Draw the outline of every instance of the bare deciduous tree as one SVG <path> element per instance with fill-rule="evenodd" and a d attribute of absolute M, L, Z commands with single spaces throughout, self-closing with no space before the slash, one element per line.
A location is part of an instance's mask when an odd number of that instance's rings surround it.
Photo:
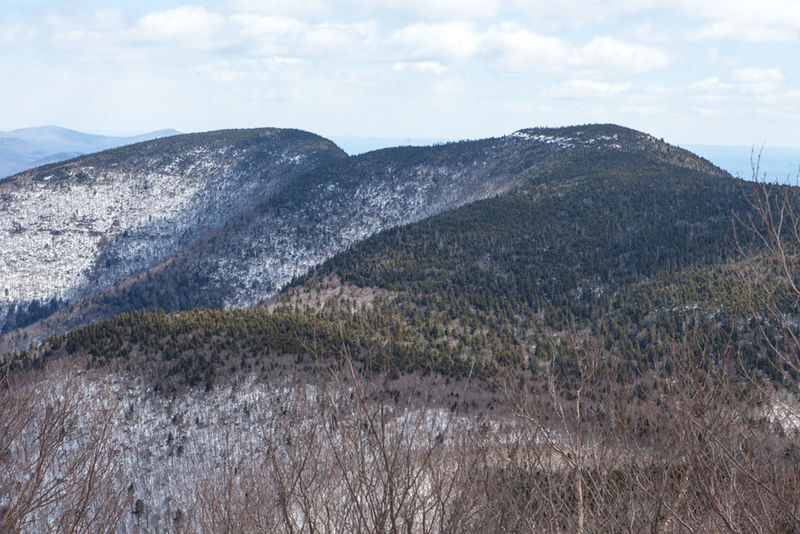
<path fill-rule="evenodd" d="M 26 530 L 32 526 L 54 532 L 112 532 L 120 519 L 125 503 L 124 486 L 119 478 L 118 451 L 113 448 L 111 439 L 117 406 L 113 398 L 91 395 L 87 382 L 70 371 L 60 369 L 40 376 L 6 377 L 0 385 L 0 468 L 3 474 L 0 478 L 0 532 Z"/>

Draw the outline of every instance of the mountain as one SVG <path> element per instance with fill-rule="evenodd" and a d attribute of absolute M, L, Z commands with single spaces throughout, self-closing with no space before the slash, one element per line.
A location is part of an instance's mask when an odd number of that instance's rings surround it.
<path fill-rule="evenodd" d="M 724 321 L 724 328 L 748 313 L 748 297 L 739 274 L 740 249 L 750 246 L 748 234 L 734 235 L 734 214 L 744 219 L 751 211 L 744 184 L 695 156 L 629 130 L 597 126 L 555 131 L 528 130 L 503 139 L 416 149 L 392 149 L 345 160 L 315 172 L 210 238 L 200 240 L 163 264 L 105 290 L 85 302 L 43 321 L 77 326 L 79 320 L 98 319 L 133 309 L 178 311 L 200 302 L 203 307 L 252 306 L 269 296 L 267 310 L 170 316 L 154 315 L 119 317 L 69 335 L 67 346 L 80 354 L 147 353 L 149 359 L 167 358 L 183 370 L 168 372 L 193 384 L 207 372 L 205 360 L 195 360 L 187 352 L 206 345 L 210 354 L 257 354 L 266 348 L 292 354 L 313 343 L 318 354 L 335 356 L 344 342 L 353 355 L 376 343 L 402 368 L 429 367 L 444 373 L 489 373 L 499 363 L 545 360 L 574 329 L 634 361 L 660 361 L 668 347 L 651 341 L 675 336 L 675 322 L 687 307 Z M 429 178 L 398 163 L 442 162 L 445 156 L 466 158 L 464 168 L 486 168 L 468 158 L 477 156 L 500 166 L 475 179 L 489 189 L 473 189 L 467 177 L 458 178 L 462 192 L 476 190 L 472 200 L 456 196 L 449 204 L 417 200 Z M 392 171 L 381 180 L 433 215 L 401 210 L 403 202 L 378 190 L 379 202 L 351 193 L 337 193 L 331 182 L 351 192 L 342 179 L 344 167 L 353 183 L 361 183 L 355 168 L 374 181 L 379 160 Z M 365 219 L 370 205 L 382 205 L 384 220 Z M 429 194 L 443 200 L 454 186 L 448 182 Z M 251 279 L 246 276 L 258 267 L 268 267 Z M 305 181 L 313 177 L 319 184 L 316 190 Z M 122 339 L 144 340 L 127 346 Z M 366 229 L 386 228 L 369 236 Z M 156 339 L 183 339 L 162 344 Z M 526 154 L 539 163 L 531 166 Z M 209 347 L 201 340 L 215 339 Z"/>
<path fill-rule="evenodd" d="M 36 206 L 48 207 L 93 183 L 72 205 L 44 212 L 77 234 L 87 217 L 62 215 L 105 196 L 101 178 L 112 173 L 117 187 L 130 182 L 149 186 L 124 190 L 126 205 L 141 206 L 121 219 L 129 234 L 102 242 L 99 215 L 70 263 L 95 246 L 94 277 L 131 265 L 131 276 L 96 286 L 49 316 L 4 336 L 7 348 L 22 347 L 51 333 L 64 332 L 5 359 L 10 379 L 0 385 L 0 427 L 5 428 L 0 465 L 9 474 L 0 527 L 54 525 L 63 517 L 88 526 L 84 530 L 155 531 L 394 531 L 430 532 L 545 531 L 798 531 L 799 475 L 797 297 L 779 271 L 797 279 L 796 248 L 769 253 L 755 237 L 761 214 L 800 214 L 797 187 L 759 186 L 736 179 L 702 158 L 635 131 L 609 124 L 520 131 L 505 137 L 435 146 L 387 149 L 348 158 L 330 142 L 305 132 L 274 130 L 216 132 L 106 152 L 90 166 L 84 158 L 14 177 L 8 193 L 25 202 L 28 182 L 42 181 Z M 239 188 L 222 180 L 234 170 L 249 192 L 236 213 L 217 215 L 218 224 L 195 223 L 225 199 L 240 198 Z M 185 184 L 219 184 L 196 209 L 185 209 Z M 168 222 L 140 232 L 137 223 L 152 212 L 168 215 Z M 196 232 L 193 240 L 169 242 L 168 235 L 187 227 Z M 35 231 L 17 246 L 40 242 Z M 63 499 L 36 499 L 57 492 Z"/>
<path fill-rule="evenodd" d="M 120 137 L 89 134 L 55 126 L 41 126 L 0 132 L 0 178 L 6 177 L 27 169 L 50 163 L 70 159 L 81 155 L 144 141 L 179 134 L 174 130 L 161 130 L 135 136 Z"/>
<path fill-rule="evenodd" d="M 444 143 L 452 141 L 452 139 L 436 138 L 405 138 L 371 137 L 340 136 L 330 136 L 333 141 L 350 155 L 356 155 L 385 148 L 392 148 L 404 146 L 425 146 Z"/>
<path fill-rule="evenodd" d="M 132 239 L 122 228 L 116 231 L 124 237 L 108 249 L 106 241 L 83 282 L 77 280 L 79 273 L 69 271 L 80 288 L 62 297 L 55 289 L 62 274 L 52 275 L 50 289 L 34 295 L 19 296 L 29 275 L 19 275 L 17 289 L 7 296 L 7 307 L 20 300 L 19 310 L 37 298 L 39 308 L 53 297 L 74 303 L 70 308 L 24 332 L 16 332 L 13 343 L 6 335 L 5 346 L 25 347 L 30 341 L 111 315 L 135 309 L 178 311 L 196 307 L 251 306 L 271 297 L 295 277 L 375 233 L 508 192 L 573 161 L 616 154 L 627 160 L 646 156 L 647 165 L 687 169 L 720 177 L 725 174 L 708 162 L 642 133 L 612 125 L 590 125 L 581 127 L 522 130 L 505 137 L 432 146 L 386 149 L 314 166 L 287 182 L 284 188 L 269 195 L 249 195 L 252 204 L 215 225 L 206 225 L 203 232 L 194 232 L 195 239 L 158 236 L 145 232 Z M 110 166 L 122 152 L 112 151 L 103 155 Z M 39 319 L 52 313 L 54 305 L 43 311 L 36 310 Z M 186 214 L 177 213 L 168 218 L 172 226 Z M 135 198 L 142 190 L 130 189 L 125 194 Z M 140 255 L 137 250 L 156 250 L 160 252 Z M 165 195 L 155 188 L 153 195 L 161 199 Z M 143 202 L 150 206 L 152 201 L 145 193 Z M 42 261 L 32 260 L 30 265 L 42 265 Z M 170 246 L 158 245 L 166 239 Z"/>
<path fill-rule="evenodd" d="M 559 343 L 579 330 L 583 342 L 593 339 L 627 361 L 661 361 L 666 347 L 652 341 L 675 336 L 675 319 L 688 307 L 724 323 L 747 314 L 746 294 L 735 264 L 751 243 L 749 234 L 734 235 L 734 214 L 745 219 L 751 211 L 742 183 L 707 168 L 662 160 L 653 152 L 638 153 L 579 151 L 560 161 L 558 166 L 526 178 L 510 191 L 421 221 L 377 234 L 340 253 L 294 281 L 281 298 L 284 303 L 313 303 L 340 294 L 339 306 L 365 295 L 384 295 L 370 307 L 376 324 L 396 324 L 395 357 L 402 362 L 416 361 L 413 352 L 426 354 L 421 360 L 445 373 L 475 363 L 492 368 L 499 362 L 548 361 Z M 415 351 L 402 350 L 403 341 L 415 338 Z"/>
<path fill-rule="evenodd" d="M 0 270 L 0 324 L 3 332 L 46 316 L 62 306 L 84 299 L 106 287 L 169 257 L 284 189 L 294 178 L 322 164 L 346 156 L 336 145 L 316 135 L 294 130 L 260 129 L 179 135 L 131 145 L 31 170 L 0 181 L 0 249 L 4 250 Z"/>

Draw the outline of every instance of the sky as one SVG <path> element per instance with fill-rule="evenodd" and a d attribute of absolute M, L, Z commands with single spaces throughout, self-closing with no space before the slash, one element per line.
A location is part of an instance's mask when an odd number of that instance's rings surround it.
<path fill-rule="evenodd" d="M 130 134 L 166 128 L 189 131 L 262 126 L 296 127 L 328 136 L 449 139 L 478 138 L 506 134 L 525 127 L 611 122 L 642 130 L 673 143 L 760 146 L 800 146 L 800 0 L 363 0 L 198 0 L 192 1 L 0 0 L 0 131 L 50 123 L 91 133 Z"/>

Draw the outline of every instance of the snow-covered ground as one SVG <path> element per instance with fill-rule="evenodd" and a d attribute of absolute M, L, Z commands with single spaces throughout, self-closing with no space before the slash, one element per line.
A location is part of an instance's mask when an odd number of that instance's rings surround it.
<path fill-rule="evenodd" d="M 88 449 L 104 471 L 95 474 L 98 495 L 114 494 L 113 505 L 124 507 L 117 532 L 167 532 L 175 528 L 179 519 L 192 531 L 209 527 L 206 515 L 224 505 L 244 507 L 236 513 L 247 514 L 247 497 L 235 493 L 251 491 L 249 499 L 271 508 L 264 513 L 276 514 L 282 477 L 303 476 L 308 487 L 341 508 L 353 497 L 347 483 L 364 484 L 356 477 L 370 475 L 378 485 L 386 477 L 383 454 L 393 455 L 408 469 L 419 470 L 413 483 L 419 498 L 431 498 L 430 467 L 418 462 L 415 450 L 423 454 L 441 450 L 441 461 L 447 461 L 446 442 L 471 421 L 437 408 L 407 410 L 393 402 L 382 404 L 362 402 L 355 389 L 342 384 L 324 389 L 282 382 L 264 383 L 249 379 L 210 391 L 193 390 L 169 399 L 148 389 L 140 380 L 121 374 L 90 375 L 77 369 L 52 373 L 32 387 L 35 394 L 23 431 L 11 445 L 7 476 L 0 485 L 4 506 L 16 503 L 36 461 L 43 425 L 49 415 L 67 403 L 70 412 L 63 418 L 65 431 L 48 457 L 42 487 L 59 487 L 67 478 L 71 467 L 78 464 L 77 474 L 85 478 L 91 467 L 75 459 Z M 66 494 L 25 516 L 31 522 L 21 530 L 34 532 L 45 531 L 65 516 L 67 507 L 76 505 Z M 302 525 L 304 511 L 299 499 L 289 507 Z M 346 532 L 349 528 L 344 523 L 334 531 Z M 371 491 L 387 491 L 377 485 Z M 390 476 L 408 476 L 400 471 Z"/>
<path fill-rule="evenodd" d="M 203 142 L 202 138 L 188 149 L 159 148 L 159 142 L 132 157 L 124 153 L 89 157 L 56 166 L 32 170 L 0 184 L 0 329 L 13 306 L 25 308 L 35 299 L 44 305 L 55 299 L 64 303 L 74 302 L 165 259 L 209 232 L 220 227 L 231 218 L 263 201 L 284 186 L 288 175 L 297 174 L 315 164 L 304 143 L 269 140 L 270 144 L 239 146 L 233 143 Z M 252 160 L 255 154 L 259 159 L 256 165 Z"/>

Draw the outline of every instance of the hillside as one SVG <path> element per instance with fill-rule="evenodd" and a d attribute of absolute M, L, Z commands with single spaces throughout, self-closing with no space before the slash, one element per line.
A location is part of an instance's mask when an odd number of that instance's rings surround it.
<path fill-rule="evenodd" d="M 28 324 L 70 303 L 77 302 L 114 283 L 163 260 L 284 188 L 296 177 L 321 164 L 344 157 L 344 153 L 332 143 L 312 134 L 291 130 L 261 129 L 181 135 L 135 144 L 28 171 L 0 181 L 0 248 L 4 251 L 0 268 L 0 333 Z"/>
<path fill-rule="evenodd" d="M 178 311 L 195 307 L 250 306 L 274 295 L 293 278 L 369 236 L 384 229 L 416 221 L 518 188 L 538 176 L 543 180 L 562 179 L 563 175 L 552 176 L 552 170 L 567 166 L 577 158 L 605 158 L 615 154 L 625 159 L 647 155 L 647 166 L 666 165 L 722 177 L 722 172 L 706 161 L 639 132 L 612 125 L 591 125 L 582 127 L 522 130 L 506 137 L 433 146 L 386 149 L 344 159 L 299 176 L 284 190 L 263 200 L 166 260 L 122 282 L 5 342 L 6 347 L 25 348 L 32 340 L 121 312 L 139 309 Z"/>
<path fill-rule="evenodd" d="M 0 428 L 11 429 L 0 440 L 0 463 L 11 476 L 9 485 L 0 478 L 0 527 L 53 524 L 71 517 L 89 530 L 148 531 L 371 531 L 454 532 L 577 531 L 737 531 L 794 532 L 800 524 L 797 327 L 800 293 L 792 293 L 765 244 L 754 238 L 766 213 L 798 214 L 797 189 L 773 186 L 753 189 L 691 154 L 639 133 L 606 125 L 553 130 L 528 130 L 500 139 L 376 152 L 323 164 L 168 259 L 20 331 L 29 333 L 99 319 L 9 358 L 9 379 L 0 385 Z M 50 444 L 39 464 L 29 462 L 38 443 Z M 199 305 L 207 308 L 176 312 L 128 310 L 166 306 L 170 311 Z M 36 465 L 43 465 L 53 489 L 38 482 Z M 59 500 L 35 500 L 44 490 L 58 492 Z M 793 247 L 786 268 L 798 274 Z"/>
<path fill-rule="evenodd" d="M 128 315 L 74 333 L 54 352 L 102 355 L 101 361 L 139 354 L 152 363 L 165 359 L 175 362 L 153 377 L 177 376 L 177 383 L 195 384 L 208 374 L 228 374 L 229 357 L 259 358 L 259 354 L 297 354 L 314 339 L 320 353 L 334 358 L 344 342 L 353 354 L 365 354 L 380 344 L 400 369 L 432 368 L 448 374 L 491 374 L 498 364 L 545 361 L 557 351 L 561 340 L 580 331 L 583 342 L 592 337 L 636 362 L 662 360 L 666 346 L 652 340 L 672 337 L 686 310 L 698 310 L 718 328 L 730 330 L 736 319 L 751 312 L 738 265 L 750 235 L 734 236 L 734 219 L 751 213 L 744 186 L 699 158 L 629 130 L 599 126 L 570 130 L 527 130 L 504 139 L 422 148 L 385 150 L 342 161 L 302 177 L 261 206 L 146 273 L 135 276 L 52 318 L 67 325 L 72 317 L 97 318 L 135 309 L 178 311 L 198 303 L 203 307 L 252 304 L 269 297 L 269 309 L 284 309 L 278 317 L 265 310 L 170 316 Z M 432 181 L 430 169 L 460 168 L 486 173 L 442 173 Z M 282 294 L 275 291 L 299 274 Z M 340 336 L 335 335 L 341 323 L 349 325 Z M 185 358 L 199 349 L 206 356 Z M 231 300 L 234 295 L 246 295 L 250 300 Z M 215 339 L 210 347 L 202 339 Z"/>
<path fill-rule="evenodd" d="M 650 155 L 576 153 L 555 170 L 530 178 L 513 191 L 409 225 L 383 232 L 334 257 L 292 283 L 280 303 L 312 303 L 341 293 L 340 305 L 358 294 L 392 295 L 368 312 L 408 328 L 402 335 L 418 338 L 427 355 L 422 361 L 487 363 L 524 362 L 533 369 L 559 355 L 567 366 L 577 363 L 563 342 L 602 346 L 622 358 L 631 368 L 661 369 L 670 348 L 665 341 L 687 333 L 685 322 L 702 331 L 710 329 L 720 340 L 714 351 L 736 350 L 750 364 L 775 377 L 790 371 L 785 365 L 770 366 L 760 349 L 750 343 L 764 326 L 749 319 L 766 313 L 763 304 L 768 285 L 752 288 L 745 275 L 753 265 L 743 252 L 755 253 L 752 232 L 740 224 L 752 214 L 752 187 L 734 179 L 661 162 Z M 780 289 L 768 295 L 788 311 L 787 295 Z"/>

